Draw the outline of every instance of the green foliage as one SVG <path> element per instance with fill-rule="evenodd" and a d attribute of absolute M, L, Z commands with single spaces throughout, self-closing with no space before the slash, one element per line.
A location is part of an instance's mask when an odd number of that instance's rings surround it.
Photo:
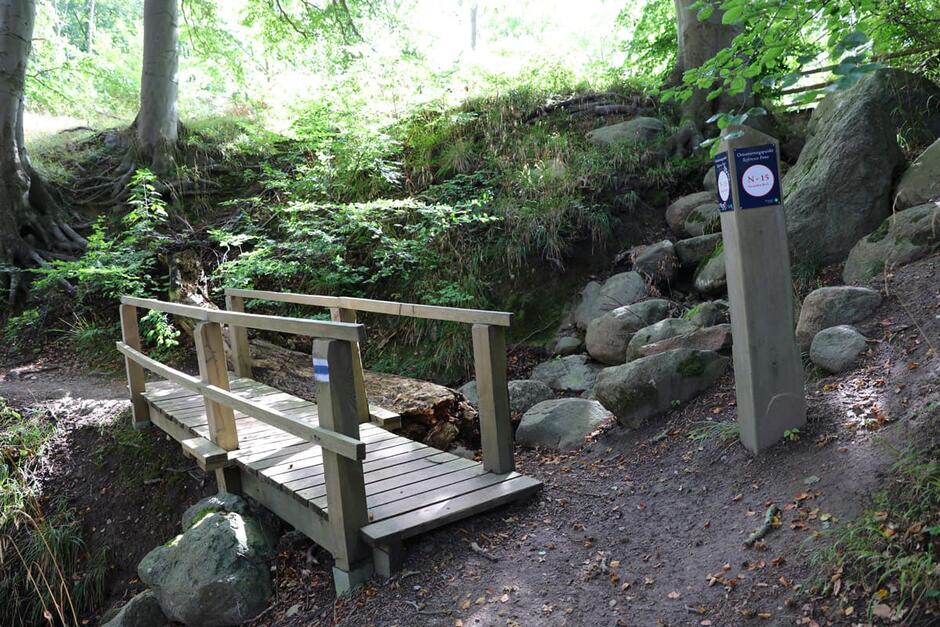
<path fill-rule="evenodd" d="M 168 220 L 166 204 L 155 188 L 156 178 L 148 170 L 139 170 L 132 179 L 128 204 L 130 209 L 117 226 L 110 227 L 107 216 L 100 218 L 94 226 L 85 255 L 77 260 L 55 260 L 49 267 L 37 270 L 41 278 L 34 283 L 34 290 L 41 291 L 49 289 L 62 279 L 77 283 L 80 297 L 86 299 L 103 298 L 114 299 L 124 295 L 148 296 L 157 293 L 157 281 L 153 275 L 155 267 L 155 253 L 169 238 L 163 232 Z"/>
<path fill-rule="evenodd" d="M 0 397 L 0 597 L 5 600 L 0 606 L 0 623 L 7 625 L 51 623 L 78 624 L 78 615 L 100 603 L 104 596 L 104 577 L 107 571 L 104 555 L 88 556 L 80 537 L 81 524 L 67 512 L 58 510 L 51 516 L 43 516 L 38 503 L 34 474 L 45 446 L 54 433 L 54 428 L 43 412 L 20 413 L 12 409 Z"/>
<path fill-rule="evenodd" d="M 676 20 L 674 0 L 649 0 L 643 4 L 638 16 L 635 7 L 629 4 L 623 9 L 618 17 L 617 26 L 633 34 L 625 46 L 626 57 L 624 66 L 630 69 L 636 77 L 651 85 L 654 89 L 658 89 L 662 79 L 674 66 L 677 48 L 676 35 Z"/>
<path fill-rule="evenodd" d="M 882 490 L 875 496 L 871 508 L 853 521 L 827 532 L 827 547 L 816 554 L 816 562 L 820 569 L 820 580 L 825 592 L 834 593 L 833 586 L 838 581 L 843 590 L 868 602 L 868 620 L 872 620 L 875 610 L 886 610 L 910 624 L 919 624 L 940 609 L 940 489 L 940 464 L 937 460 L 940 450 L 923 450 L 911 450 L 900 456 L 893 469 L 889 489 Z"/>
<path fill-rule="evenodd" d="M 88 48 L 88 0 L 38 0 L 33 46 L 28 70 L 27 97 L 31 108 L 57 114 L 79 114 L 96 120 L 115 115 L 119 118 L 131 118 L 138 102 L 142 47 L 138 37 L 143 0 L 96 0 L 96 27 L 92 52 Z"/>
<path fill-rule="evenodd" d="M 453 281 L 447 278 L 462 270 L 447 266 L 441 252 L 459 241 L 471 247 L 479 246 L 471 237 L 480 227 L 499 219 L 491 215 L 440 205 L 430 205 L 410 200 L 335 205 L 296 202 L 283 207 L 255 206 L 250 214 L 251 223 L 240 228 L 252 238 L 240 255 L 219 265 L 215 272 L 221 283 L 233 286 L 277 285 L 281 288 L 313 292 L 328 291 L 350 295 L 360 295 L 380 286 L 389 294 L 406 292 L 425 301 L 445 304 L 454 299 L 466 302 L 466 295 L 452 289 Z M 232 233 L 216 232 L 214 236 L 221 239 L 232 237 Z"/>
<path fill-rule="evenodd" d="M 86 360 L 89 365 L 108 365 L 115 366 L 118 362 L 118 356 L 114 347 L 115 342 L 120 339 L 120 329 L 118 324 L 101 323 L 88 317 L 76 313 L 74 322 L 70 323 L 65 330 L 65 334 L 71 347 Z"/>
<path fill-rule="evenodd" d="M 828 72 L 832 79 L 825 89 L 807 90 L 794 97 L 794 102 L 806 104 L 816 100 L 826 93 L 851 87 L 863 76 L 881 67 L 876 61 L 886 53 L 919 48 L 930 49 L 940 43 L 940 33 L 930 26 L 935 20 L 937 5 L 933 0 L 922 2 L 841 0 L 824 3 L 796 3 L 785 0 L 698 0 L 691 8 L 699 10 L 698 18 L 704 21 L 720 10 L 723 24 L 736 26 L 740 29 L 731 46 L 723 49 L 699 67 L 686 70 L 682 85 L 668 91 L 663 97 L 685 100 L 696 90 L 707 90 L 709 101 L 725 94 L 733 96 L 750 90 L 759 97 L 772 97 L 784 89 L 798 85 L 804 76 L 801 72 L 808 67 L 831 66 Z M 902 56 L 900 63 L 914 68 L 922 62 L 923 55 Z M 827 76 L 827 72 L 818 72 L 808 79 L 811 83 Z M 909 16 L 903 22 L 892 18 L 901 12 Z"/>

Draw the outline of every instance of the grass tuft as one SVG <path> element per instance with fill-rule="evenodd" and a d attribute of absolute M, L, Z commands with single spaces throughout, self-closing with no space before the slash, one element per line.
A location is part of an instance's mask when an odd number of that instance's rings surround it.
<path fill-rule="evenodd" d="M 872 507 L 852 522 L 829 532 L 829 545 L 816 556 L 823 593 L 836 594 L 841 590 L 867 602 L 869 620 L 886 614 L 907 624 L 925 624 L 940 615 L 940 447 L 924 450 L 911 450 L 902 455 L 893 467 L 890 485 L 876 495 Z"/>

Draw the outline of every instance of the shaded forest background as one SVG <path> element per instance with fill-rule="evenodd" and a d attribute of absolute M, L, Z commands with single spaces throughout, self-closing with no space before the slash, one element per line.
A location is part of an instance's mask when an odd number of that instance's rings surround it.
<path fill-rule="evenodd" d="M 6 334 L 22 347 L 42 345 L 32 335 L 52 329 L 93 355 L 109 360 L 117 315 L 101 305 L 122 293 L 159 297 L 196 290 L 216 300 L 223 285 L 356 295 L 456 306 L 493 307 L 517 311 L 516 339 L 548 336 L 566 303 L 550 294 L 569 292 L 628 245 L 639 242 L 644 210 L 695 188 L 709 158 L 707 140 L 728 122 L 771 117 L 779 139 L 800 138 L 806 106 L 879 67 L 878 58 L 899 54 L 889 62 L 936 77 L 934 2 L 841 2 L 795 8 L 779 2 L 678 3 L 695 18 L 684 27 L 714 24 L 712 41 L 677 36 L 676 4 L 660 0 L 634 5 L 602 1 L 583 8 L 560 2 L 355 2 L 317 6 L 303 2 L 189 0 L 179 5 L 178 84 L 179 139 L 172 170 L 127 160 L 127 130 L 140 108 L 144 2 L 41 0 L 26 82 L 26 131 L 33 161 L 62 208 L 88 240 L 85 255 L 55 255 L 27 270 L 31 302 L 6 321 Z M 374 367 L 454 382 L 466 372 L 470 357 L 457 329 L 409 323 L 375 331 L 367 359 Z M 672 126 L 671 136 L 659 146 L 594 146 L 583 135 L 592 127 L 639 114 L 658 116 Z M 158 350 L 172 349 L 181 338 L 168 319 L 150 316 L 148 337 Z M 432 352 L 415 359 L 413 347 L 423 342 Z"/>

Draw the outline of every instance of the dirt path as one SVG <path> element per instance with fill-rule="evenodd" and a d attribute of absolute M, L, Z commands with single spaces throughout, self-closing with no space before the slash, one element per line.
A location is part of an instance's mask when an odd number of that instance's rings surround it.
<path fill-rule="evenodd" d="M 277 596 L 256 625 L 732 625 L 855 624 L 866 607 L 852 607 L 845 599 L 815 598 L 809 591 L 814 573 L 813 556 L 825 542 L 825 531 L 865 509 L 900 448 L 935 435 L 940 391 L 936 358 L 928 352 L 940 336 L 940 256 L 905 268 L 891 283 L 892 296 L 862 329 L 872 341 L 863 366 L 846 375 L 815 380 L 809 387 L 810 421 L 796 442 L 783 443 L 755 460 L 716 427 L 705 433 L 701 424 L 730 424 L 736 411 L 730 374 L 711 391 L 646 428 L 630 432 L 615 426 L 575 455 L 548 455 L 519 450 L 519 469 L 544 481 L 544 490 L 529 501 L 441 529 L 410 542 L 404 572 L 389 583 L 376 583 L 339 602 L 333 599 L 329 556 L 295 532 L 283 537 L 276 565 Z M 144 553 L 178 533 L 180 511 L 215 487 L 187 465 L 177 446 L 155 431 L 140 433 L 125 429 L 127 405 L 120 376 L 41 360 L 21 368 L 0 370 L 0 394 L 18 406 L 42 407 L 55 417 L 60 430 L 50 448 L 42 482 L 45 499 L 63 496 L 83 518 L 83 532 L 92 550 L 109 547 L 109 600 L 114 604 L 136 591 L 135 566 Z M 761 524 L 768 505 L 781 508 L 781 523 L 755 548 L 745 548 L 742 541 Z M 475 541 L 487 555 L 470 550 Z"/>

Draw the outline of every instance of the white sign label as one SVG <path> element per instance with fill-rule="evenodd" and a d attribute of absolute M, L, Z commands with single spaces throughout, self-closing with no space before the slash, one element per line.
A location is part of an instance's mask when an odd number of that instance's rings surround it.
<path fill-rule="evenodd" d="M 762 197 L 770 193 L 774 186 L 775 178 L 771 170 L 767 166 L 760 164 L 748 167 L 745 171 L 741 179 L 744 190 L 753 197 Z"/>
<path fill-rule="evenodd" d="M 730 183 L 726 170 L 721 170 L 718 175 L 717 182 L 717 188 L 720 199 L 724 202 L 728 201 L 730 193 Z"/>

